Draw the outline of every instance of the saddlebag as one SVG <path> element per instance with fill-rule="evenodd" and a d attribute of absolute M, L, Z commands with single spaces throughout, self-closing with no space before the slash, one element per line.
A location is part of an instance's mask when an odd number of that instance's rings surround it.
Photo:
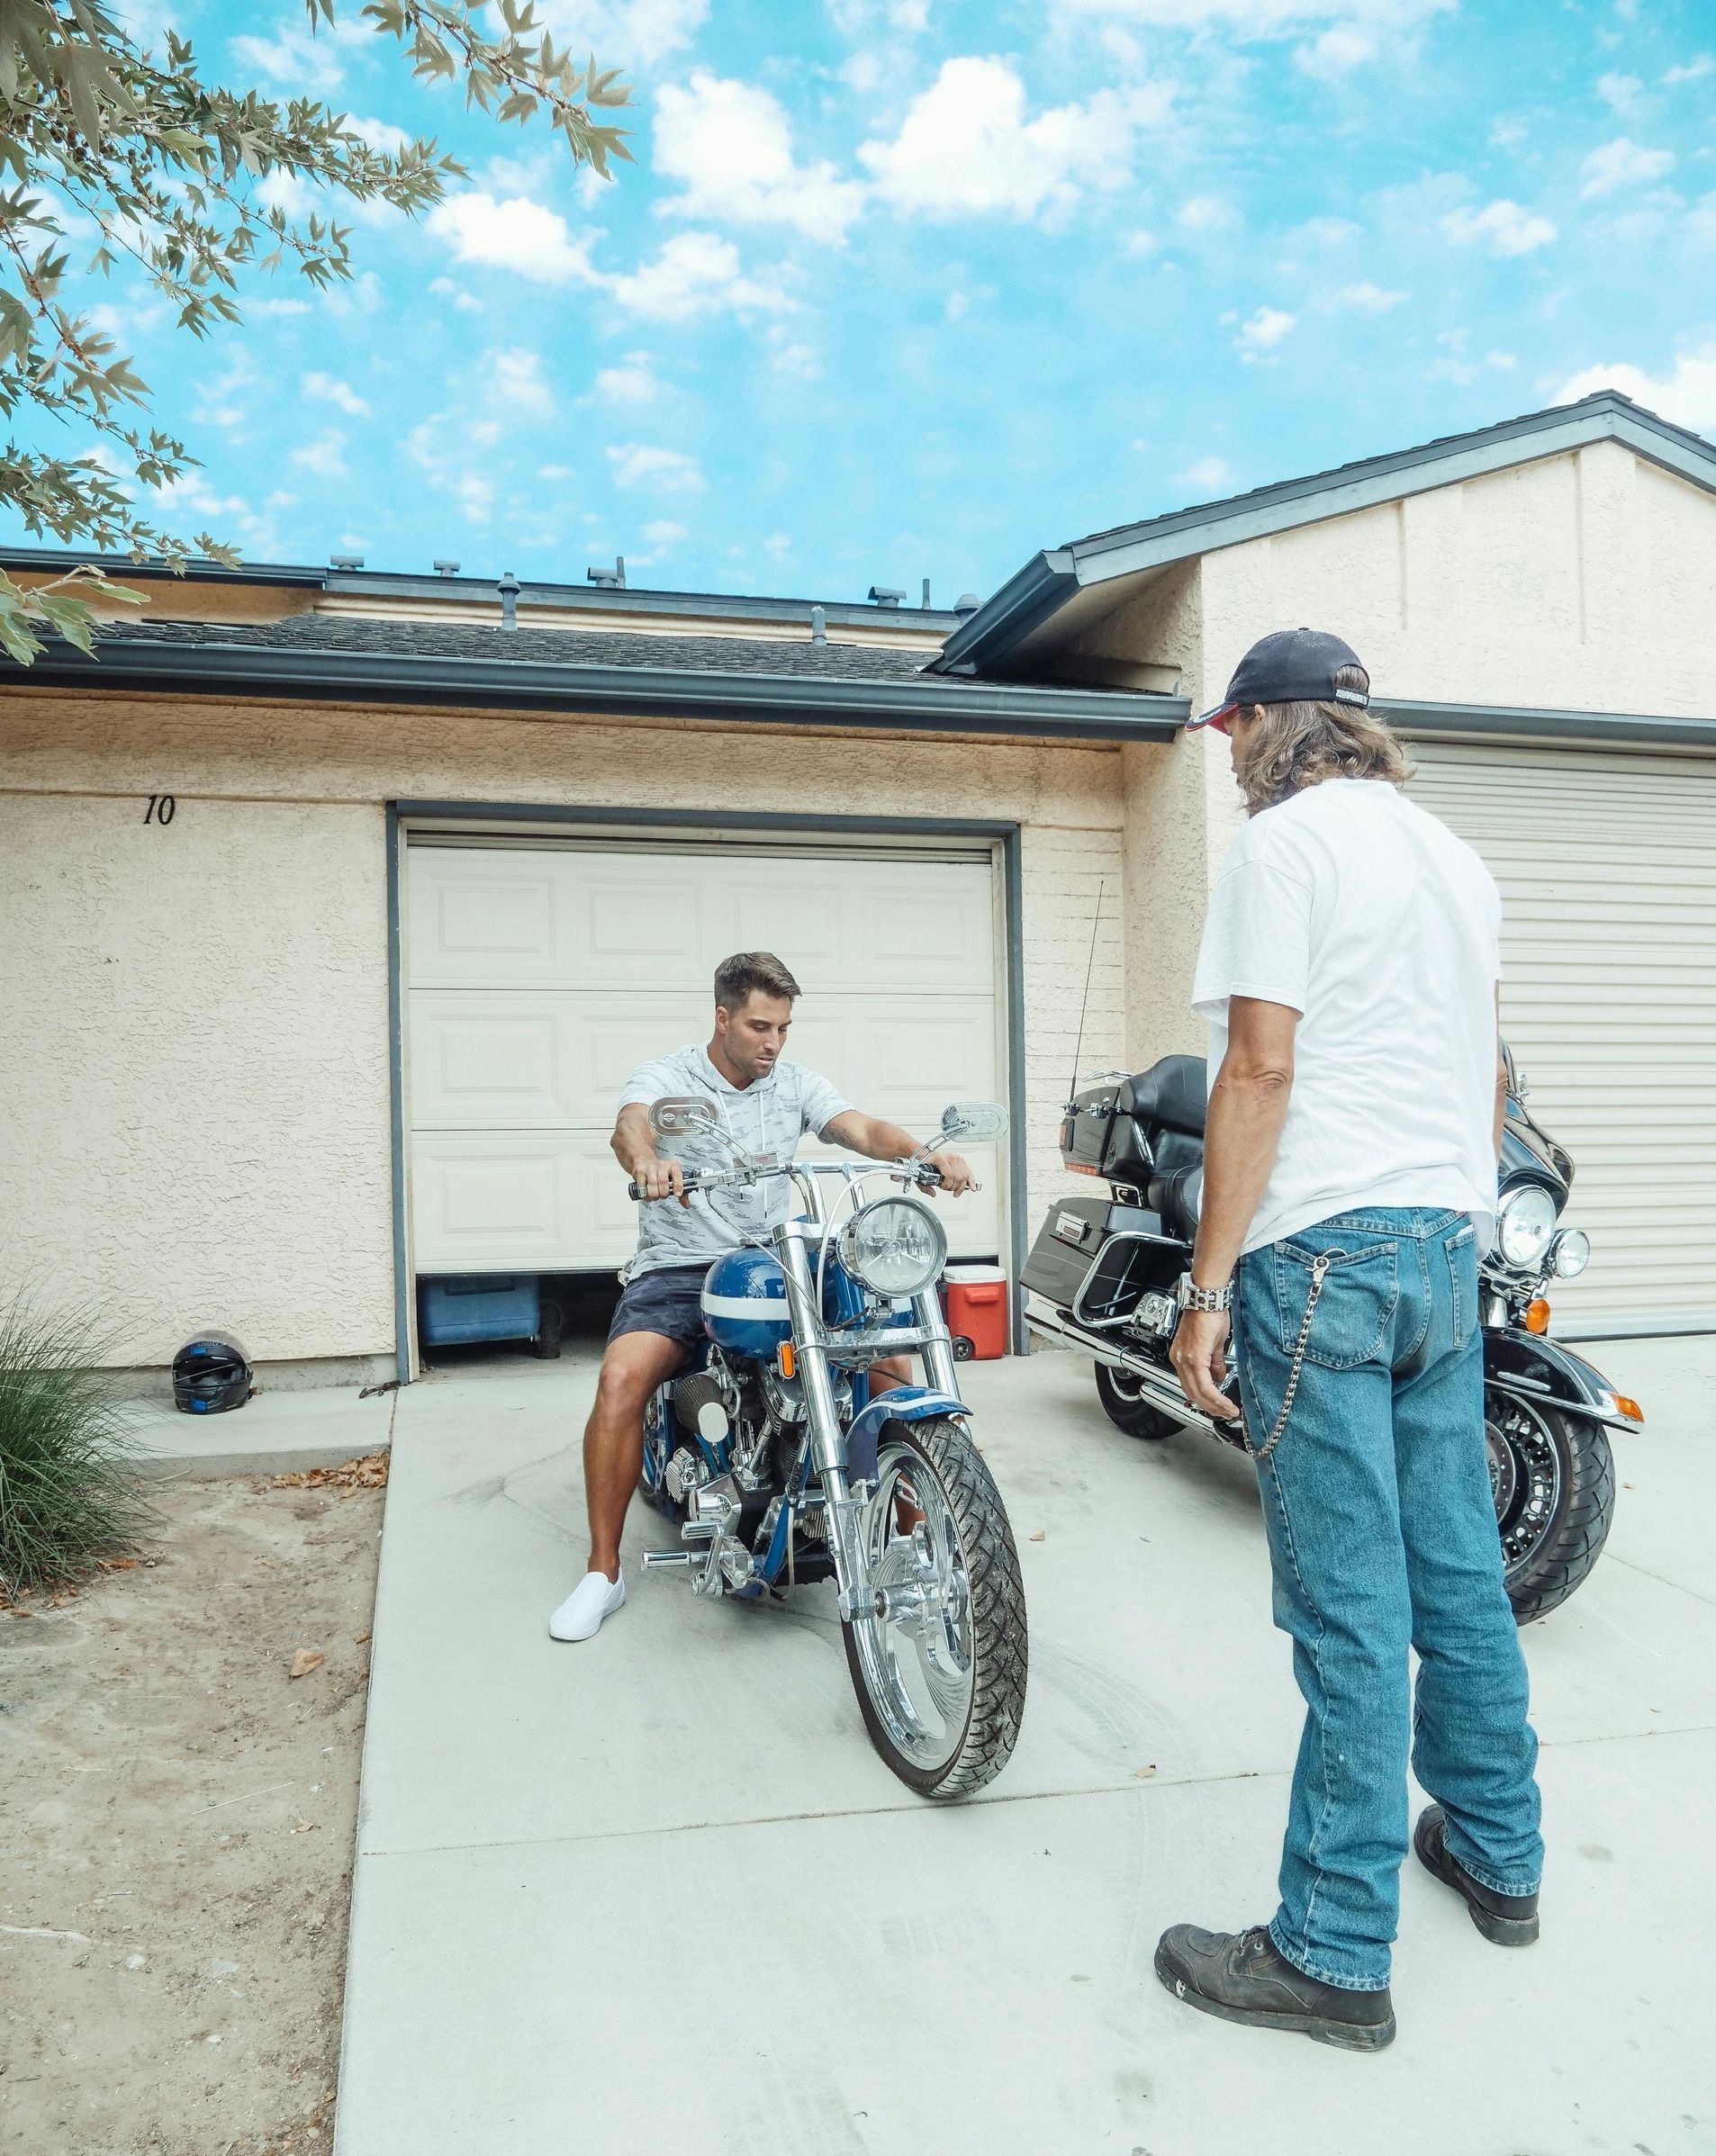
<path fill-rule="evenodd" d="M 1061 1138 L 1062 1161 L 1074 1172 L 1096 1174 L 1141 1189 L 1151 1169 L 1150 1150 L 1138 1123 L 1123 1104 L 1130 1081 L 1114 1078 L 1076 1094 L 1064 1111 Z"/>
<path fill-rule="evenodd" d="M 1071 1197 L 1052 1203 L 1020 1275 L 1024 1287 L 1061 1309 L 1078 1308 L 1078 1314 L 1094 1322 L 1127 1313 L 1148 1286 L 1176 1275 L 1185 1262 L 1181 1247 L 1164 1239 L 1161 1217 L 1153 1212 L 1094 1195 Z"/>

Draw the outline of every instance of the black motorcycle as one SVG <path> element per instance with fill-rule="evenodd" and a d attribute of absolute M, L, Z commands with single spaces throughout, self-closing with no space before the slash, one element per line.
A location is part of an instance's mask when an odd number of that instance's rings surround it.
<path fill-rule="evenodd" d="M 1139 1076 L 1107 1075 L 1076 1091 L 1065 1108 L 1060 1150 L 1069 1170 L 1103 1179 L 1110 1190 L 1052 1204 L 1023 1271 L 1028 1327 L 1095 1358 L 1097 1395 L 1110 1419 L 1130 1436 L 1155 1439 L 1188 1426 L 1244 1450 L 1242 1426 L 1207 1416 L 1187 1403 L 1167 1356 L 1178 1322 L 1177 1281 L 1188 1267 L 1202 1189 L 1206 1067 L 1202 1058 L 1170 1055 Z M 1480 1267 L 1486 1421 L 1491 1481 L 1511 1601 L 1521 1624 L 1546 1615 L 1567 1600 L 1594 1567 L 1611 1528 L 1615 1486 L 1608 1430 L 1637 1428 L 1643 1413 L 1580 1357 L 1549 1339 L 1548 1284 L 1584 1270 L 1590 1245 L 1583 1231 L 1558 1226 L 1574 1180 L 1572 1159 L 1531 1120 L 1510 1056 L 1496 1233 Z"/>

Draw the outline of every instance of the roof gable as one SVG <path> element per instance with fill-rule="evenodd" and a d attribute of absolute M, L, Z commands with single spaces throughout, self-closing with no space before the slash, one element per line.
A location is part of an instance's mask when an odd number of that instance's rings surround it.
<path fill-rule="evenodd" d="M 1552 408 L 1498 424 L 1088 536 L 1035 556 L 954 631 L 935 664 L 939 669 L 980 674 L 1005 671 L 1011 654 L 1082 590 L 1226 547 L 1559 454 L 1601 440 L 1618 440 L 1644 458 L 1706 490 L 1716 493 L 1716 446 L 1644 409 L 1617 391 L 1603 390 L 1572 405 Z"/>

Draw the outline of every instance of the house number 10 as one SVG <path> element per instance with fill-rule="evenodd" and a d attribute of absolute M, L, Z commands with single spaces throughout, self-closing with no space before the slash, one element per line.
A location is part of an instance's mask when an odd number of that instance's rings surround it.
<path fill-rule="evenodd" d="M 171 824 L 176 812 L 176 798 L 170 794 L 150 796 L 145 816 L 146 824 L 152 822 L 163 826 Z"/>

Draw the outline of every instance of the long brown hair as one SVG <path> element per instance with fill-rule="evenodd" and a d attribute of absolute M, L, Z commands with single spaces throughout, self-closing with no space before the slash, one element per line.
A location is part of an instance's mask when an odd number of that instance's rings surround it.
<path fill-rule="evenodd" d="M 1413 773 L 1401 743 L 1386 723 L 1359 706 L 1328 701 L 1298 701 L 1255 707 L 1260 716 L 1237 779 L 1251 816 L 1285 801 L 1305 788 L 1335 777 L 1383 780 L 1399 788 Z M 1335 688 L 1368 691 L 1368 677 L 1363 668 L 1348 665 L 1337 670 Z"/>

